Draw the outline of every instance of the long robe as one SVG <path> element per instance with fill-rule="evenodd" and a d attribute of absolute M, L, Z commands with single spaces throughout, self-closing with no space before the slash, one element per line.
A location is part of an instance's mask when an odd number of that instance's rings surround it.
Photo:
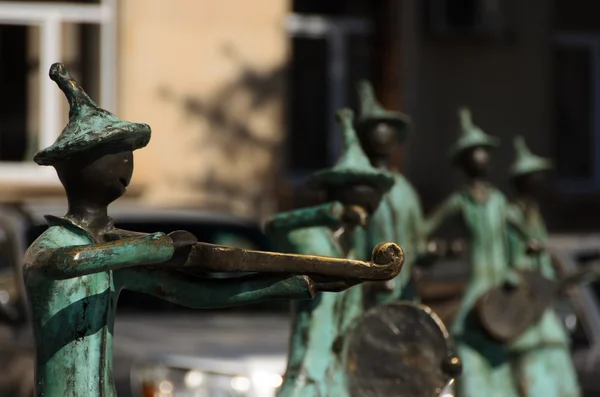
<path fill-rule="evenodd" d="M 368 305 L 377 305 L 400 299 L 414 300 L 416 296 L 412 282 L 412 267 L 419 254 L 425 250 L 424 219 L 421 204 L 416 191 L 407 179 L 401 173 L 394 173 L 395 183 L 391 190 L 385 194 L 382 201 L 370 220 L 367 229 L 367 253 L 370 254 L 371 250 L 379 243 L 388 241 L 396 243 L 401 246 L 405 254 L 405 260 L 402 271 L 394 280 L 376 283 L 365 283 L 363 287 L 369 300 Z"/>
<path fill-rule="evenodd" d="M 575 370 L 572 363 L 567 335 L 561 321 L 551 306 L 545 312 L 539 322 L 530 328 L 516 340 L 509 345 L 513 372 L 521 397 L 577 397 L 581 396 Z M 532 256 L 526 254 L 526 243 L 520 235 L 514 231 L 509 230 L 510 249 L 512 266 L 518 270 L 539 270 L 546 278 L 555 279 L 555 273 L 551 263 L 550 256 L 545 252 Z M 511 213 L 526 229 L 530 235 L 542 241 L 546 241 L 548 236 L 544 222 L 538 207 L 533 203 L 526 209 L 514 201 L 510 206 Z"/>
<path fill-rule="evenodd" d="M 311 302 L 297 301 L 293 303 L 292 310 L 293 314 L 292 331 L 288 362 L 283 384 L 278 393 L 278 397 L 343 397 L 348 395 L 346 384 L 344 350 L 345 334 L 349 327 L 363 312 L 362 289 L 358 285 L 345 291 L 336 293 L 322 292 Z M 323 205 L 276 215 L 269 232 L 280 250 L 294 253 L 358 259 L 365 259 L 361 254 L 363 249 L 355 249 L 355 245 L 361 247 L 365 240 L 362 229 L 354 230 L 351 249 L 345 251 L 334 234 L 335 222 L 324 215 Z M 329 225 L 319 227 L 319 223 Z"/>
<path fill-rule="evenodd" d="M 470 275 L 459 310 L 451 327 L 451 331 L 456 341 L 457 351 L 463 363 L 463 373 L 457 380 L 457 397 L 512 397 L 518 394 L 511 375 L 506 347 L 487 337 L 477 322 L 474 311 L 475 304 L 480 296 L 492 287 L 500 285 L 507 280 L 509 272 L 508 243 L 508 211 L 506 198 L 498 189 L 489 186 L 486 200 L 478 201 L 467 188 L 452 194 L 427 220 L 425 230 L 428 235 L 434 232 L 444 221 L 453 216 L 459 216 L 466 232 L 469 244 L 469 261 Z"/>

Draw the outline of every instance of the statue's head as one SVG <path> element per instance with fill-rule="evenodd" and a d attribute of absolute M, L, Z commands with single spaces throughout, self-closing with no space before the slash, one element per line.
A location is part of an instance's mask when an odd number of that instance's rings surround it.
<path fill-rule="evenodd" d="M 403 113 L 391 111 L 383 108 L 376 98 L 372 85 L 367 80 L 358 82 L 357 86 L 360 108 L 360 113 L 355 123 L 355 125 L 362 147 L 371 160 L 376 159 L 388 159 L 395 146 L 404 142 L 409 131 L 411 122 L 409 117 Z"/>
<path fill-rule="evenodd" d="M 519 136 L 513 140 L 515 155 L 514 160 L 510 168 L 510 178 L 517 193 L 523 195 L 534 195 L 538 194 L 544 184 L 546 172 L 551 170 L 553 167 L 551 160 L 537 155 L 531 152 L 523 137 Z"/>
<path fill-rule="evenodd" d="M 329 201 L 340 201 L 346 208 L 346 220 L 357 225 L 365 226 L 368 219 L 377 209 L 382 199 L 384 192 L 380 189 L 374 186 L 365 183 L 361 183 L 342 186 L 336 189 L 333 189 L 328 192 L 328 197 Z"/>
<path fill-rule="evenodd" d="M 486 134 L 483 130 L 473 123 L 470 108 L 463 107 L 458 110 L 458 114 L 460 125 L 460 133 L 459 138 L 450 149 L 448 153 L 454 163 L 458 166 L 468 175 L 472 177 L 481 177 L 486 175 L 490 164 L 490 152 L 499 145 L 499 140 L 495 137 Z"/>
<path fill-rule="evenodd" d="M 542 171 L 537 171 L 519 175 L 512 178 L 512 183 L 516 193 L 520 195 L 537 196 L 544 190 L 546 177 L 546 173 Z"/>
<path fill-rule="evenodd" d="M 326 191 L 326 201 L 339 201 L 344 204 L 350 216 L 346 218 L 351 222 L 355 222 L 365 225 L 367 217 L 376 210 L 384 194 L 391 189 L 395 182 L 394 178 L 390 173 L 373 167 L 361 146 L 353 126 L 354 115 L 351 109 L 341 109 L 335 114 L 342 128 L 343 136 L 343 144 L 341 156 L 333 167 L 316 172 L 309 179 L 308 186 Z"/>
<path fill-rule="evenodd" d="M 66 96 L 70 106 L 69 121 L 54 144 L 36 154 L 33 159 L 40 165 L 53 165 L 70 198 L 78 197 L 90 203 L 106 205 L 123 195 L 131 180 L 133 169 L 133 151 L 146 146 L 150 139 L 151 131 L 149 126 L 145 124 L 133 123 L 121 120 L 111 113 L 97 106 L 73 78 L 62 64 L 52 64 L 49 74 Z"/>
<path fill-rule="evenodd" d="M 489 168 L 491 157 L 489 148 L 485 146 L 473 146 L 461 152 L 456 160 L 456 164 L 468 175 L 474 177 L 485 177 Z"/>
<path fill-rule="evenodd" d="M 403 142 L 398 139 L 398 133 L 393 125 L 383 122 L 371 125 L 369 130 L 361 131 L 359 138 L 362 146 L 365 152 L 370 159 L 379 158 L 389 158 L 393 150 L 398 144 Z"/>

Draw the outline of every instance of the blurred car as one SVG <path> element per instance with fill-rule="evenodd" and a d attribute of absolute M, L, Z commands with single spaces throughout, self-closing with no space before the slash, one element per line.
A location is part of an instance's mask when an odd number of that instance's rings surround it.
<path fill-rule="evenodd" d="M 600 280 L 586 285 L 580 285 L 572 288 L 563 296 L 559 296 L 555 302 L 555 308 L 571 338 L 571 351 L 573 360 L 580 382 L 584 397 L 594 397 L 600 395 L 600 343 Z M 459 257 L 452 260 L 438 262 L 425 272 L 419 272 L 417 278 L 417 289 L 424 303 L 430 306 L 442 319 L 446 324 L 450 324 L 459 307 L 460 302 L 469 274 L 468 266 L 464 258 Z M 579 236 L 575 235 L 557 235 L 551 237 L 548 244 L 557 273 L 563 275 L 575 272 L 582 266 L 598 262 L 600 258 L 600 236 L 596 235 Z"/>
<path fill-rule="evenodd" d="M 265 383 L 265 376 L 271 376 L 271 384 L 276 384 L 285 365 L 289 327 L 289 303 L 284 301 L 220 310 L 200 311 L 183 308 L 150 296 L 125 290 L 120 296 L 115 325 L 114 348 L 114 378 L 119 397 L 136 396 L 168 397 L 187 396 L 174 389 L 169 391 L 167 383 L 159 384 L 151 394 L 139 388 L 149 384 L 136 384 L 137 372 L 133 381 L 129 378 L 135 363 L 143 363 L 155 356 L 186 354 L 203 360 L 203 368 L 209 373 L 227 372 L 231 376 L 223 393 L 261 388 Z M 28 322 L 21 271 L 22 258 L 26 249 L 47 227 L 43 214 L 64 216 L 66 206 L 47 204 L 0 205 L 0 397 L 31 397 L 33 393 L 34 361 L 33 340 Z M 137 205 L 111 205 L 110 213 L 118 227 L 141 232 L 187 230 L 196 235 L 200 241 L 252 249 L 271 250 L 270 242 L 257 224 L 229 215 L 179 209 L 142 208 Z M 249 394 L 219 394 L 211 390 L 210 396 L 249 396 Z M 189 375 L 186 379 L 193 384 L 202 378 Z M 263 370 L 263 377 L 256 378 L 256 367 Z M 183 360 L 178 366 L 186 365 Z M 196 393 L 194 397 L 204 395 Z"/>

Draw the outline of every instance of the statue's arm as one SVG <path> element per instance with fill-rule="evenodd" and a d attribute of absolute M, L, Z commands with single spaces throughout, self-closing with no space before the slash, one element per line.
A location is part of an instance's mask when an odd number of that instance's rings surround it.
<path fill-rule="evenodd" d="M 424 221 L 423 228 L 424 238 L 431 236 L 439 227 L 443 225 L 446 220 L 456 215 L 460 212 L 460 203 L 456 195 L 452 195 L 433 211 Z"/>
<path fill-rule="evenodd" d="M 191 277 L 173 269 L 161 269 L 145 267 L 119 269 L 115 274 L 115 281 L 124 288 L 138 292 L 145 293 L 179 305 L 197 309 L 205 309 L 235 306 L 275 299 L 314 299 L 315 289 L 313 282 L 306 276 L 272 275 L 255 274 L 224 279 Z"/>
<path fill-rule="evenodd" d="M 506 220 L 508 227 L 518 234 L 522 239 L 526 241 L 527 249 L 527 253 L 530 255 L 537 255 L 546 249 L 545 248 L 543 242 L 541 241 L 534 235 L 529 231 L 524 223 L 517 215 L 514 209 L 508 206 L 506 210 Z"/>
<path fill-rule="evenodd" d="M 276 214 L 267 223 L 265 227 L 267 232 L 271 236 L 280 233 L 307 227 L 320 226 L 328 226 L 333 227 L 340 226 L 344 211 L 344 206 L 339 202 L 336 201 L 306 208 L 302 208 Z"/>
<path fill-rule="evenodd" d="M 173 257 L 174 247 L 172 239 L 163 233 L 156 233 L 142 237 L 128 238 L 106 243 L 82 245 L 56 248 L 41 248 L 37 253 L 34 260 L 27 261 L 26 267 L 31 270 L 35 270 L 43 272 L 49 276 L 59 279 L 72 278 L 131 266 L 156 264 L 167 261 Z"/>
<path fill-rule="evenodd" d="M 432 250 L 428 249 L 427 239 L 427 235 L 425 231 L 425 220 L 420 203 L 417 202 L 415 205 L 410 217 L 411 227 L 411 231 L 414 237 L 414 242 L 416 249 L 416 255 L 414 261 L 416 266 L 427 266 L 433 263 L 440 255 L 437 249 Z"/>

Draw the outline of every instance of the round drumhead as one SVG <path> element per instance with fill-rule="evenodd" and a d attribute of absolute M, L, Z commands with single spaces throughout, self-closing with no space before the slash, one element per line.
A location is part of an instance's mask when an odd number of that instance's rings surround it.
<path fill-rule="evenodd" d="M 452 341 L 444 324 L 430 308 L 424 305 L 401 301 L 390 303 L 369 310 L 350 331 L 348 342 L 348 366 L 347 370 L 350 393 L 352 397 L 380 396 L 393 397 L 430 397 L 437 396 L 452 378 L 460 374 L 462 364 L 454 352 Z"/>
<path fill-rule="evenodd" d="M 494 339 L 500 342 L 505 342 L 510 341 L 521 335 L 533 322 L 533 302 L 529 289 L 524 285 L 518 287 L 509 289 L 504 286 L 494 287 L 481 296 L 478 300 L 476 306 L 477 316 L 485 332 Z"/>

